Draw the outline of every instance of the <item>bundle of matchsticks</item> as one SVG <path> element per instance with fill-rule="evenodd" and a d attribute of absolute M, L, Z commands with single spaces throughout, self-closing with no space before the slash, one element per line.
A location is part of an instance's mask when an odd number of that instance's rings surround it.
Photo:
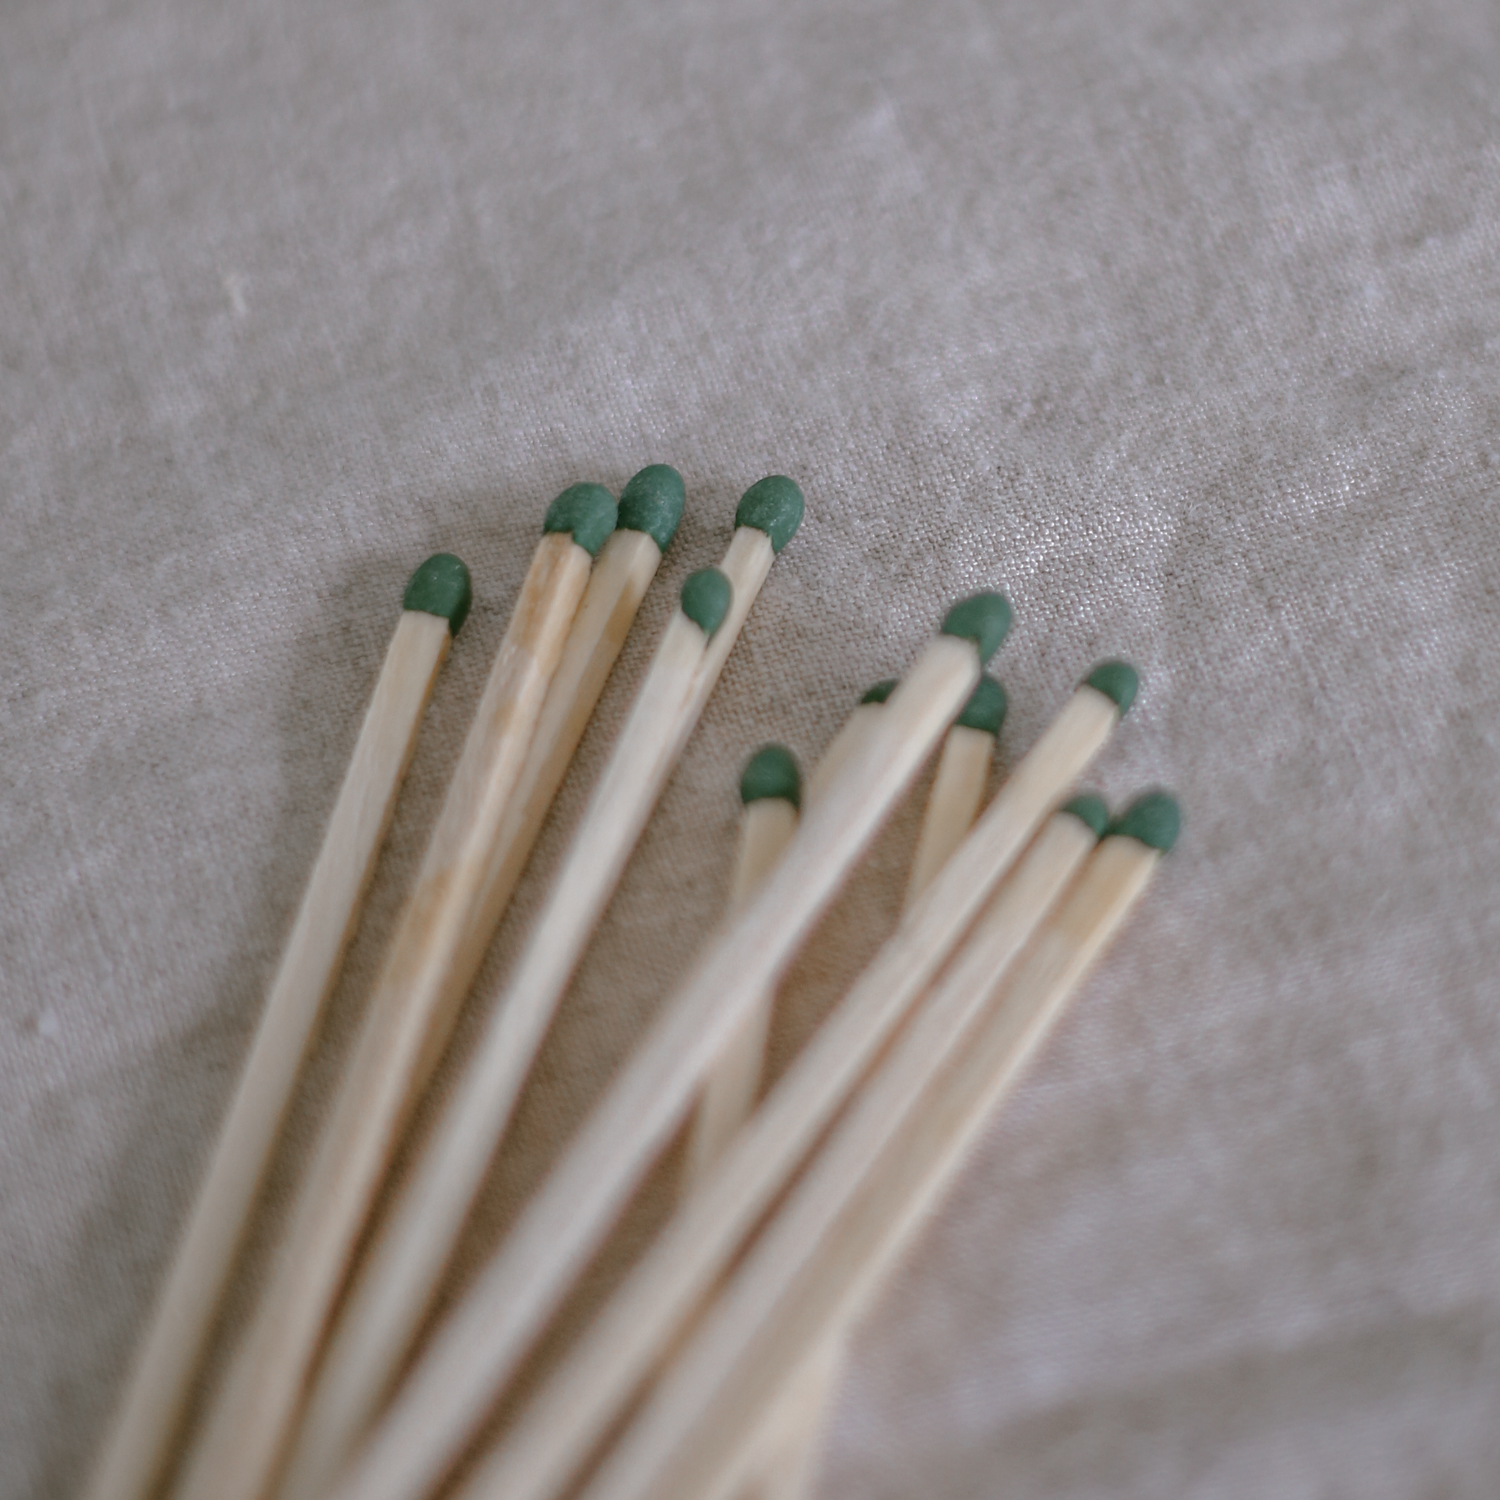
<path fill-rule="evenodd" d="M 956 603 L 902 679 L 870 689 L 805 782 L 783 746 L 758 748 L 741 776 L 742 828 L 728 914 L 484 1269 L 431 1330 L 434 1299 L 551 1019 L 777 556 L 800 526 L 804 499 L 792 480 L 770 475 L 744 493 L 723 560 L 689 576 L 534 925 L 432 1131 L 379 1216 L 373 1213 L 391 1163 L 684 507 L 682 478 L 662 465 L 642 470 L 616 499 L 598 485 L 576 484 L 553 501 L 410 896 L 390 935 L 358 1037 L 258 1303 L 217 1389 L 194 1391 L 269 1160 L 356 920 L 437 672 L 470 607 L 470 577 L 459 559 L 440 553 L 417 568 L 238 1088 L 90 1486 L 88 1500 L 420 1500 L 445 1492 L 471 1500 L 731 1500 L 804 1496 L 846 1334 L 942 1195 L 971 1143 L 1139 896 L 1177 834 L 1177 806 L 1148 791 L 1115 816 L 1075 785 L 1132 703 L 1137 677 L 1122 661 L 1095 665 L 981 813 L 1006 695 L 983 669 L 1009 630 L 1010 606 L 996 593 Z M 851 988 L 769 1091 L 760 1079 L 768 1024 L 785 971 L 886 819 L 936 757 L 901 920 Z M 478 1442 L 527 1357 L 653 1165 L 681 1131 L 689 1132 L 681 1203 L 613 1295 L 490 1448 Z M 195 1394 L 203 1412 L 186 1444 L 181 1430 Z"/>

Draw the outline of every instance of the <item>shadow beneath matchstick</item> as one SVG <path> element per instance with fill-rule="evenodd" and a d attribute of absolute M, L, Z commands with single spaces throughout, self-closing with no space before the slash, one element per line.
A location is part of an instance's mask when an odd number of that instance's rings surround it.
<path fill-rule="evenodd" d="M 72 1493 L 82 1484 L 114 1409 L 175 1251 L 261 1016 L 266 994 L 315 860 L 399 611 L 399 598 L 416 559 L 406 550 L 371 556 L 347 568 L 330 584 L 319 626 L 299 631 L 287 656 L 296 669 L 270 683 L 264 676 L 237 681 L 234 701 L 217 705 L 221 715 L 265 721 L 264 696 L 278 694 L 274 740 L 254 752 L 279 775 L 275 812 L 257 827 L 245 818 L 232 825 L 243 841 L 231 845 L 220 828 L 207 852 L 229 876 L 235 898 L 195 1022 L 122 1068 L 94 1107 L 118 1120 L 116 1150 L 75 1231 L 45 1268 L 43 1296 L 89 1293 L 93 1362 L 51 1393 L 59 1431 L 73 1436 L 42 1454 L 41 1492 Z M 441 672 L 360 921 L 271 1164 L 195 1393 L 195 1407 L 214 1386 L 261 1283 L 299 1172 L 348 1050 L 380 951 L 418 862 L 515 591 L 490 584 Z M 225 773 L 192 754 L 202 738 L 186 720 L 167 739 L 187 751 L 163 769 L 173 779 Z M 163 918 L 168 930 L 191 927 L 188 913 Z M 459 517 L 479 510 L 472 496 L 453 509 Z M 49 1107 L 65 1113 L 76 1105 L 55 1095 Z M 169 835 L 160 846 L 171 857 L 183 852 Z M 43 1121 L 38 1128 L 66 1132 L 66 1121 Z"/>

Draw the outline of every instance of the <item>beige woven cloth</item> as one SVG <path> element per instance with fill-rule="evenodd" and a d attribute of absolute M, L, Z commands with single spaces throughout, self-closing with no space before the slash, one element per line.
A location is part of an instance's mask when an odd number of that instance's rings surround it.
<path fill-rule="evenodd" d="M 676 463 L 690 487 L 686 519 L 477 991 L 467 1033 L 499 986 L 683 575 L 719 555 L 740 490 L 773 469 L 805 486 L 808 520 L 777 566 L 555 1026 L 464 1253 L 470 1271 L 557 1151 L 723 907 L 743 756 L 770 737 L 813 759 L 864 686 L 905 666 L 949 599 L 983 585 L 1009 592 L 1018 622 L 997 665 L 1014 703 L 1002 753 L 1020 753 L 1095 657 L 1121 652 L 1143 667 L 1143 694 L 1098 773 L 1112 798 L 1155 780 L 1178 788 L 1189 818 L 1180 850 L 859 1336 L 822 1461 L 824 1497 L 1492 1497 L 1500 1480 L 1500 577 L 1500 21 L 1491 3 L 933 0 L 925 5 L 361 3 L 16 0 L 0 9 L 0 993 L 0 1496 L 69 1496 L 97 1443 L 230 1092 L 413 565 L 439 547 L 470 561 L 479 603 L 445 670 L 366 916 L 218 1351 L 227 1349 L 315 1130 L 551 495 L 578 478 L 618 486 L 646 461 Z M 896 906 L 915 820 L 903 815 L 792 986 L 782 1058 L 876 943 Z M 665 1173 L 593 1282 L 606 1286 L 667 1200 Z"/>

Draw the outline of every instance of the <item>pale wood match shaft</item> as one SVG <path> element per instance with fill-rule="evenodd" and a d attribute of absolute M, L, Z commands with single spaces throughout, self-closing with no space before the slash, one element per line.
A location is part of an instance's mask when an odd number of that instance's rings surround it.
<path fill-rule="evenodd" d="M 412 1091 L 418 1093 L 444 1050 L 460 1009 L 538 836 L 549 808 L 663 555 L 654 539 L 645 532 L 620 528 L 611 534 L 599 554 L 568 636 L 475 907 L 475 914 L 445 980 L 443 994 L 431 1009 L 421 1060 L 413 1076 Z M 361 1359 L 345 1332 L 359 1320 L 347 1304 L 340 1313 L 316 1375 L 277 1494 L 285 1500 L 315 1500 L 327 1487 L 368 1417 L 370 1375 L 348 1361 Z"/>
<path fill-rule="evenodd" d="M 433 1026 L 420 1077 L 424 1083 L 444 1050 L 463 998 L 474 982 L 507 905 L 525 869 L 552 804 L 663 557 L 651 535 L 624 528 L 613 532 L 600 550 L 544 702 L 467 935 L 449 976 L 449 997 L 437 1014 L 451 1024 Z"/>
<path fill-rule="evenodd" d="M 705 1175 L 753 1108 L 764 1064 L 764 1056 L 776 995 L 773 987 L 757 998 L 708 1077 L 694 1117 L 683 1183 L 689 1188 Z M 810 808 L 821 801 L 842 767 L 863 746 L 880 713 L 882 700 L 858 703 L 828 746 L 807 782 L 802 801 Z M 731 901 L 730 914 L 738 913 L 750 893 L 747 886 L 743 899 Z M 760 871 L 763 879 L 770 866 Z"/>
<path fill-rule="evenodd" d="M 448 619 L 418 610 L 405 610 L 398 622 L 238 1086 L 218 1138 L 210 1164 L 126 1387 L 126 1396 L 85 1493 L 87 1500 L 141 1500 L 154 1489 L 183 1415 L 192 1382 L 301 1068 L 342 962 L 416 742 L 417 731 L 453 633 Z"/>
<path fill-rule="evenodd" d="M 754 1108 L 777 994 L 771 989 L 759 998 L 710 1074 L 694 1118 L 684 1182 L 689 1190 L 705 1177 Z M 810 1464 L 810 1451 L 817 1434 L 817 1416 L 809 1414 L 832 1387 L 841 1361 L 836 1347 L 827 1360 L 812 1362 L 800 1379 L 806 1388 L 799 1403 L 779 1405 L 768 1421 L 761 1440 L 762 1468 L 755 1489 L 768 1500 L 801 1485 Z M 860 702 L 834 737 L 809 778 L 804 798 L 809 806 L 819 802 L 846 762 L 860 749 L 877 719 L 885 696 Z"/>
<path fill-rule="evenodd" d="M 343 1500 L 410 1500 L 430 1492 L 457 1459 L 508 1378 L 687 1111 L 716 1056 L 759 995 L 775 983 L 941 732 L 962 706 L 980 673 L 975 643 L 957 636 L 937 636 L 888 703 L 865 749 L 849 763 L 821 807 L 811 810 L 785 855 L 779 875 L 711 945 L 614 1082 L 497 1254 L 444 1324 L 335 1492 Z"/>
<path fill-rule="evenodd" d="M 671 623 L 526 946 L 457 1087 L 365 1256 L 340 1314 L 318 1382 L 315 1416 L 339 1462 L 374 1414 L 425 1313 L 543 1035 L 648 813 L 665 746 L 706 646 L 703 631 L 680 612 Z"/>
<path fill-rule="evenodd" d="M 797 829 L 799 809 L 780 797 L 769 797 L 752 802 L 743 809 L 740 847 L 733 876 L 727 911 L 732 917 L 742 911 L 771 873 Z"/>
<path fill-rule="evenodd" d="M 1107 838 L 1007 986 L 998 987 L 980 953 L 989 938 L 982 930 L 912 1029 L 894 1048 L 719 1296 L 614 1452 L 582 1494 L 588 1500 L 727 1500 L 747 1472 L 758 1421 L 803 1358 L 816 1353 L 859 1307 L 946 1189 L 966 1150 L 1149 881 L 1160 855 L 1132 838 Z"/>
<path fill-rule="evenodd" d="M 905 910 L 909 910 L 969 833 L 980 808 L 994 758 L 996 733 L 958 723 L 949 730 L 941 750 L 915 851 L 905 898 Z M 773 1405 L 758 1441 L 758 1464 L 763 1465 L 758 1488 L 765 1500 L 803 1500 L 810 1494 L 823 1413 L 831 1403 L 843 1363 L 843 1338 L 836 1338 L 818 1357 L 807 1360 L 791 1381 L 795 1388 Z"/>
<path fill-rule="evenodd" d="M 740 1495 L 761 1500 L 796 1500 L 813 1494 L 818 1473 L 817 1463 L 827 1412 L 844 1369 L 847 1342 L 842 1329 L 807 1356 L 784 1383 L 784 1388 L 762 1417 L 748 1459 L 744 1462 L 745 1480 L 734 1487 Z"/>
<path fill-rule="evenodd" d="M 422 1323 L 557 1006 L 720 673 L 775 556 L 769 536 L 752 526 L 738 527 L 718 571 L 730 582 L 728 611 L 709 636 L 680 610 L 672 620 L 525 948 L 447 1106 L 363 1260 L 337 1323 L 314 1393 L 305 1461 L 309 1496 L 318 1494 L 378 1412 Z"/>
<path fill-rule="evenodd" d="M 408 1111 L 434 1008 L 447 995 L 445 976 L 464 935 L 567 633 L 587 584 L 592 558 L 569 534 L 544 534 L 527 574 L 417 878 L 382 962 L 364 1026 L 274 1263 L 271 1278 L 178 1487 L 182 1500 L 259 1500 L 272 1480 L 334 1299 Z"/>
<path fill-rule="evenodd" d="M 688 697 L 685 711 L 676 726 L 676 736 L 666 751 L 668 767 L 675 765 L 703 711 L 777 555 L 767 534 L 753 525 L 738 525 L 717 568 L 729 581 L 732 593 L 728 612 L 710 641 Z"/>
<path fill-rule="evenodd" d="M 914 855 L 904 904 L 908 910 L 933 880 L 970 831 L 980 807 L 993 762 L 996 736 L 981 730 L 956 724 L 945 737 Z"/>
<path fill-rule="evenodd" d="M 847 762 L 862 749 L 879 718 L 883 701 L 861 702 L 855 707 L 828 745 L 818 763 L 809 776 L 804 793 L 804 802 L 810 807 L 822 801 Z"/>
<path fill-rule="evenodd" d="M 504 1494 L 510 1500 L 542 1500 L 585 1459 L 712 1287 L 919 996 L 923 993 L 1036 828 L 1107 740 L 1119 717 L 1113 700 L 1085 685 L 1012 772 L 974 828 L 906 919 L 793 1062 L 708 1176 L 678 1210 L 494 1455 L 495 1486 L 473 1493 Z M 817 810 L 811 810 L 798 840 L 806 836 Z M 391 1493 L 405 1497 L 421 1493 L 415 1486 Z"/>

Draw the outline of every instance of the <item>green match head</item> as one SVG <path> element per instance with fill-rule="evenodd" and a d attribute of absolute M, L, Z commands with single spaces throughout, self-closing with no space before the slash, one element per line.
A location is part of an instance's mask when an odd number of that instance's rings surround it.
<path fill-rule="evenodd" d="M 1122 719 L 1129 710 L 1138 691 L 1138 674 L 1132 666 L 1122 660 L 1112 659 L 1098 663 L 1084 680 L 1084 684 L 1102 693 L 1115 703 Z"/>
<path fill-rule="evenodd" d="M 800 808 L 801 779 L 797 763 L 789 750 L 781 744 L 769 743 L 759 748 L 746 763 L 740 782 L 740 796 L 744 804 L 767 799 L 780 799 L 790 803 L 795 808 Z"/>
<path fill-rule="evenodd" d="M 1098 839 L 1103 837 L 1110 822 L 1107 807 L 1103 799 L 1095 793 L 1083 793 L 1073 798 L 1058 809 L 1060 813 L 1071 815 L 1085 824 Z"/>
<path fill-rule="evenodd" d="M 618 528 L 642 532 L 652 537 L 661 552 L 666 552 L 675 534 L 685 504 L 685 488 L 681 475 L 669 465 L 654 464 L 642 469 L 629 480 L 621 494 L 616 524 Z"/>
<path fill-rule="evenodd" d="M 578 483 L 563 491 L 549 506 L 544 522 L 543 533 L 571 533 L 573 541 L 594 557 L 617 525 L 617 503 L 607 490 L 597 484 Z"/>
<path fill-rule="evenodd" d="M 1007 709 L 1007 698 L 1002 685 L 988 674 L 981 676 L 980 680 L 955 722 L 956 726 L 979 730 L 998 737 Z"/>
<path fill-rule="evenodd" d="M 680 598 L 680 605 L 683 612 L 711 638 L 719 627 L 728 611 L 732 600 L 732 587 L 728 578 L 716 568 L 708 568 L 692 573 L 683 583 Z"/>
<path fill-rule="evenodd" d="M 778 554 L 795 534 L 803 518 L 805 502 L 800 488 L 788 477 L 773 474 L 759 480 L 744 493 L 736 510 L 735 527 L 754 527 L 769 536 L 774 552 Z"/>
<path fill-rule="evenodd" d="M 1007 600 L 998 593 L 979 593 L 961 601 L 950 609 L 941 626 L 941 633 L 973 641 L 978 649 L 981 663 L 987 662 L 1003 641 L 1010 627 L 1013 613 Z"/>
<path fill-rule="evenodd" d="M 411 575 L 403 595 L 403 610 L 427 613 L 445 619 L 448 623 L 450 636 L 456 636 L 468 614 L 472 603 L 472 588 L 469 570 L 457 556 L 447 553 L 437 553 L 426 559 Z"/>
<path fill-rule="evenodd" d="M 1170 852 L 1180 832 L 1181 816 L 1177 802 L 1165 791 L 1151 790 L 1136 798 L 1108 828 L 1108 835 L 1129 837 L 1164 854 Z"/>
<path fill-rule="evenodd" d="M 891 695 L 898 685 L 898 679 L 887 679 L 876 683 L 866 691 L 860 700 L 860 705 L 873 704 L 884 704 Z"/>

